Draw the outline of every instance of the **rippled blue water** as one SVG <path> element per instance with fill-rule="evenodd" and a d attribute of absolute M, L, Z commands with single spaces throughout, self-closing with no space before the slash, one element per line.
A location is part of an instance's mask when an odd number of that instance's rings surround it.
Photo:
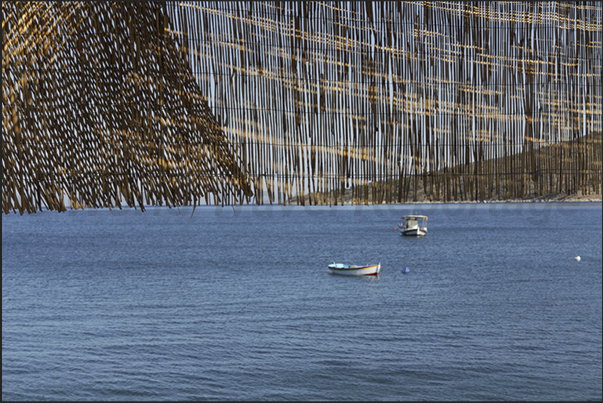
<path fill-rule="evenodd" d="M 2 216 L 2 400 L 297 400 L 602 400 L 602 204 L 518 204 L 468 204 L 371 207 L 277 207 L 197 208 L 191 218 L 191 209 L 92 210 Z M 350 278 L 329 274 L 326 266 L 333 261 L 357 264 L 382 262 L 382 274 L 376 278 Z M 401 237 L 396 229 L 401 215 L 415 212 L 429 215 L 429 234 L 424 238 Z"/>

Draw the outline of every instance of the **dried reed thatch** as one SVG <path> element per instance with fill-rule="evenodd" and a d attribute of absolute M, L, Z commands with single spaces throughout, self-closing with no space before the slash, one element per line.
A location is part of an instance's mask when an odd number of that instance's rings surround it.
<path fill-rule="evenodd" d="M 123 201 L 129 206 L 160 205 L 175 206 L 205 202 L 229 204 L 245 195 L 252 195 L 249 178 L 242 168 L 237 149 L 228 141 L 193 77 L 185 56 L 174 40 L 164 4 L 109 2 L 3 2 L 3 143 L 2 203 L 4 211 L 35 212 L 43 207 L 64 211 L 66 198 L 74 208 L 120 206 Z"/>
<path fill-rule="evenodd" d="M 76 207 L 128 206 L 255 203 L 344 204 L 395 203 L 416 200 L 482 200 L 537 197 L 549 194 L 601 194 L 602 69 L 603 7 L 597 2 L 323 2 L 3 3 L 3 209 L 28 213 L 43 208 L 65 210 L 64 198 Z"/>

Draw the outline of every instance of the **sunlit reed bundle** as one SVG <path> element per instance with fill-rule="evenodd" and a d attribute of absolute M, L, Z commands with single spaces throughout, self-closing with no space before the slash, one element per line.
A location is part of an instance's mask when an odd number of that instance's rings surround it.
<path fill-rule="evenodd" d="M 340 204 L 393 203 L 411 201 L 490 200 L 601 193 L 602 69 L 603 7 L 595 2 L 222 2 L 104 3 L 3 3 L 3 210 L 33 211 L 42 207 L 62 209 L 65 196 L 75 206 L 113 206 L 123 199 L 129 206 L 164 203 L 169 205 L 257 203 Z"/>
<path fill-rule="evenodd" d="M 252 195 L 248 177 L 240 168 L 239 150 L 229 144 L 192 75 L 184 56 L 169 33 L 169 20 L 163 4 L 141 3 L 3 2 L 3 63 L 2 202 L 4 211 L 34 212 L 43 208 L 65 210 L 65 200 L 73 207 L 121 207 L 123 201 L 129 206 L 162 205 L 175 206 L 201 203 L 230 204 L 244 194 Z"/>

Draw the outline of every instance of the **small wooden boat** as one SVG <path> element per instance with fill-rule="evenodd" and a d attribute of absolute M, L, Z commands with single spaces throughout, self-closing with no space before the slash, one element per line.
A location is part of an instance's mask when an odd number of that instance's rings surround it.
<path fill-rule="evenodd" d="M 427 221 L 427 216 L 421 215 L 407 215 L 402 217 L 402 221 L 399 225 L 400 230 L 402 235 L 411 236 L 422 236 L 426 235 L 427 231 L 426 225 Z"/>
<path fill-rule="evenodd" d="M 362 266 L 354 265 L 349 265 L 341 263 L 334 263 L 328 265 L 328 268 L 332 273 L 337 274 L 351 276 L 356 276 L 379 275 L 381 267 L 380 263 L 373 265 L 366 265 Z"/>

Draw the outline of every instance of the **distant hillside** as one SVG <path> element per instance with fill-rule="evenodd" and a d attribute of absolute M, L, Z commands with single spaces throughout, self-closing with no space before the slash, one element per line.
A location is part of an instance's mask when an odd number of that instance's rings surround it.
<path fill-rule="evenodd" d="M 372 204 L 375 199 L 377 204 L 401 202 L 402 203 L 492 201 L 601 201 L 601 157 L 602 151 L 601 132 L 596 134 L 522 152 L 509 156 L 466 164 L 461 164 L 449 169 L 403 178 L 401 193 L 399 183 L 392 185 L 392 181 L 377 181 L 363 186 L 349 187 L 343 191 L 343 204 Z M 331 204 L 342 204 L 342 189 L 336 189 L 325 194 L 319 192 L 312 196 L 306 195 L 304 204 L 320 204 L 319 201 L 337 200 Z M 590 165 L 599 167 L 595 173 L 584 168 Z M 289 203 L 297 205 L 298 199 L 294 198 Z"/>

